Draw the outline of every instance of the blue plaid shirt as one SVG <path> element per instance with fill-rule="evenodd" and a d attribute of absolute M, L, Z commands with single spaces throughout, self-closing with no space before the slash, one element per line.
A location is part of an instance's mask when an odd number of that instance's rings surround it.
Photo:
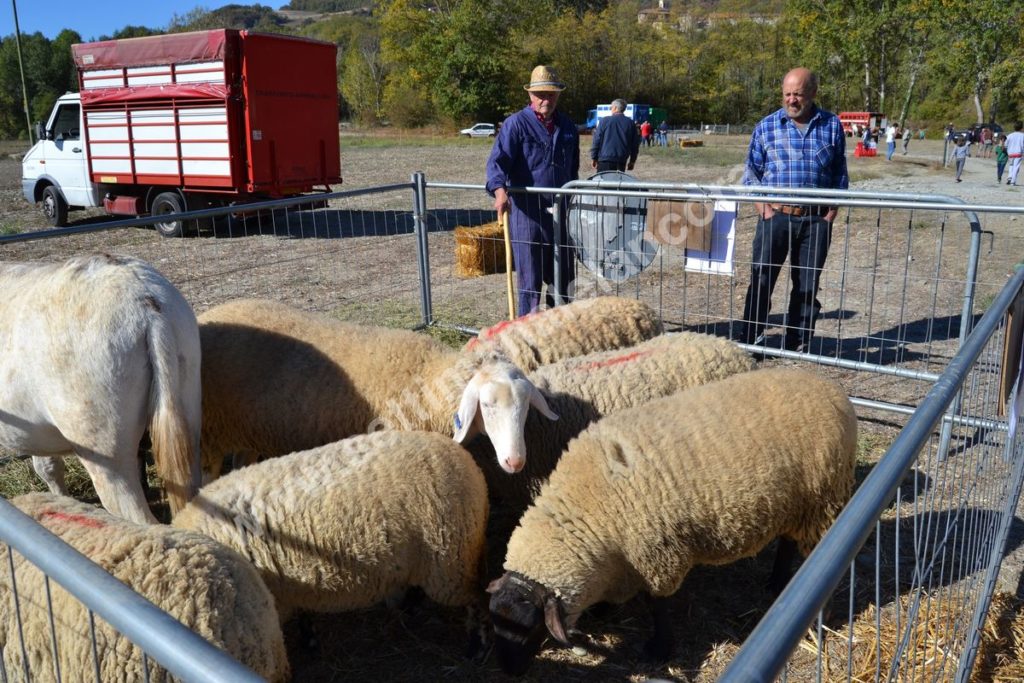
<path fill-rule="evenodd" d="M 847 189 L 849 184 L 845 154 L 845 134 L 837 115 L 816 107 L 803 132 L 791 122 L 783 107 L 763 119 L 755 127 L 751 140 L 742 184 L 788 187 Z"/>

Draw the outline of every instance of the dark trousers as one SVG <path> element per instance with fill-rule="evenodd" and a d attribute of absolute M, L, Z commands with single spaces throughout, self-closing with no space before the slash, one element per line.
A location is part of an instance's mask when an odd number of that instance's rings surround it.
<path fill-rule="evenodd" d="M 997 182 L 1001 182 L 1005 168 L 1007 164 L 1007 161 L 997 161 L 997 166 L 996 170 L 997 174 Z"/>
<path fill-rule="evenodd" d="M 820 216 L 808 216 L 796 217 L 777 212 L 769 220 L 759 218 L 753 243 L 751 277 L 746 297 L 743 316 L 745 324 L 741 340 L 751 344 L 763 331 L 771 308 L 771 297 L 783 263 L 788 255 L 791 263 L 790 277 L 792 284 L 786 321 L 786 348 L 794 349 L 797 345 L 810 341 L 821 306 L 817 298 L 820 278 L 831 240 L 831 224 Z"/>
<path fill-rule="evenodd" d="M 597 172 L 610 171 L 614 171 L 625 172 L 627 160 L 623 159 L 624 160 L 598 160 Z"/>
<path fill-rule="evenodd" d="M 518 316 L 526 315 L 537 310 L 541 303 L 542 285 L 548 285 L 545 300 L 550 308 L 554 305 L 553 290 L 556 286 L 554 268 L 555 254 L 553 216 L 547 211 L 548 203 L 536 197 L 518 198 L 514 199 L 514 209 L 509 220 L 518 292 Z M 560 268 L 557 289 L 562 293 L 566 304 L 571 298 L 570 285 L 576 279 L 575 258 L 572 248 L 563 243 L 559 248 Z M 563 200 L 560 214 L 565 217 L 568 204 Z"/>

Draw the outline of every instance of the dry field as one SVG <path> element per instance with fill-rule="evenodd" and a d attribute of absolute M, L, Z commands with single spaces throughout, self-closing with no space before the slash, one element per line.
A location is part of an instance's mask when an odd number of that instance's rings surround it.
<path fill-rule="evenodd" d="M 198 238 L 166 241 L 141 228 L 3 245 L 4 260 L 57 259 L 82 251 L 115 250 L 149 259 L 180 286 L 198 311 L 237 296 L 265 296 L 346 318 L 409 327 L 420 320 L 416 262 L 409 226 L 410 193 L 400 191 L 332 202 L 333 219 L 293 215 L 262 217 L 226 233 L 206 231 Z M 587 655 L 549 647 L 524 680 L 713 680 L 773 600 L 765 587 L 773 558 L 770 550 L 726 567 L 697 568 L 672 601 L 678 641 L 677 655 L 667 665 L 644 664 L 637 652 L 651 626 L 641 600 L 614 609 L 600 617 L 584 615 L 579 627 L 592 637 Z M 505 680 L 492 659 L 481 666 L 463 660 L 463 615 L 428 604 L 410 615 L 380 609 L 313 618 L 321 646 L 313 653 L 304 648 L 293 623 L 287 630 L 295 681 L 386 680 Z M 351 135 L 342 137 L 344 189 L 408 182 L 411 172 L 423 171 L 429 181 L 480 184 L 490 142 L 395 134 Z M 427 203 L 436 212 L 430 238 L 431 278 L 435 315 L 441 321 L 473 326 L 491 324 L 502 317 L 504 275 L 459 282 L 453 275 L 451 226 L 487 222 L 489 201 L 482 191 L 430 190 Z M 909 218 L 904 214 L 852 219 L 835 236 L 830 256 L 881 264 L 896 250 L 901 258 L 948 268 L 964 258 L 964 237 L 934 214 Z M 949 172 L 936 163 L 942 143 L 914 141 L 908 158 L 849 160 L 855 188 L 916 192 L 958 193 L 966 199 L 991 203 L 1020 202 L 1020 196 L 996 185 L 983 159 L 969 164 L 965 184 L 951 185 Z M 721 286 L 668 265 L 611 289 L 655 303 L 670 324 L 696 319 L 712 330 L 723 321 L 703 312 L 741 306 L 746 283 L 740 268 L 732 286 Z M 916 286 L 931 280 L 934 274 L 909 270 L 909 280 L 891 283 L 892 292 L 866 292 L 870 281 L 855 279 L 839 284 L 826 282 L 821 335 L 837 337 L 848 315 L 864 317 L 867 311 L 849 311 L 849 301 L 883 301 L 892 320 L 874 321 L 874 328 L 898 328 L 935 308 L 936 289 Z M 731 184 L 745 153 L 745 137 L 708 137 L 704 149 L 644 149 L 634 174 L 639 180 Z M 891 347 L 863 349 L 867 362 L 892 353 L 933 372 L 953 353 L 957 329 L 953 319 L 942 319 L 919 337 L 901 339 Z M 39 213 L 20 196 L 19 146 L 8 143 L 0 160 L 0 234 L 8 235 L 41 228 Z M 1013 220 L 992 215 L 983 219 L 996 247 L 983 256 L 977 311 L 996 293 L 1021 252 Z M 920 383 L 842 370 L 823 370 L 846 385 L 850 393 L 914 406 L 926 387 Z M 904 422 L 891 413 L 863 411 L 859 476 L 869 472 Z M 500 573 L 502 539 L 516 521 L 495 511 L 489 562 L 491 575 Z M 2 472 L 5 496 L 32 484 L 24 464 L 13 464 Z M 608 285 L 583 274 L 580 287 L 599 289 Z M 737 242 L 736 263 L 749 259 L 749 245 Z M 862 596 L 854 611 L 859 614 L 871 608 L 871 596 Z M 95 215 L 73 215 L 81 226 L 99 220 Z M 465 338 L 449 333 L 438 333 L 455 345 Z M 958 298 L 942 308 L 958 316 Z M 753 221 L 741 216 L 740 229 L 752 230 Z M 822 352 L 844 354 L 850 349 L 834 348 Z M 936 245 L 948 239 L 947 248 L 936 253 Z"/>

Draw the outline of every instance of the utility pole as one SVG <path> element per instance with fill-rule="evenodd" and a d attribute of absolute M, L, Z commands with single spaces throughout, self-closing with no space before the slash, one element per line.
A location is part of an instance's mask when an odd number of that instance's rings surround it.
<path fill-rule="evenodd" d="M 16 6 L 16 0 L 12 0 L 12 5 L 15 28 L 15 36 L 23 96 L 23 102 L 28 134 L 30 145 L 34 143 L 34 138 L 29 108 L 29 103 L 23 65 L 22 52 L 20 40 L 20 31 Z"/>

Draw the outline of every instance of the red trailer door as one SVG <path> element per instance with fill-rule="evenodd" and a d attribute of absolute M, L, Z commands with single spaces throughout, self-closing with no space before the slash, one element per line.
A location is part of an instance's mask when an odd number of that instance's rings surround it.
<path fill-rule="evenodd" d="M 336 46 L 330 43 L 265 34 L 242 32 L 242 60 L 250 191 L 277 194 L 291 194 L 341 182 L 337 106 Z"/>

